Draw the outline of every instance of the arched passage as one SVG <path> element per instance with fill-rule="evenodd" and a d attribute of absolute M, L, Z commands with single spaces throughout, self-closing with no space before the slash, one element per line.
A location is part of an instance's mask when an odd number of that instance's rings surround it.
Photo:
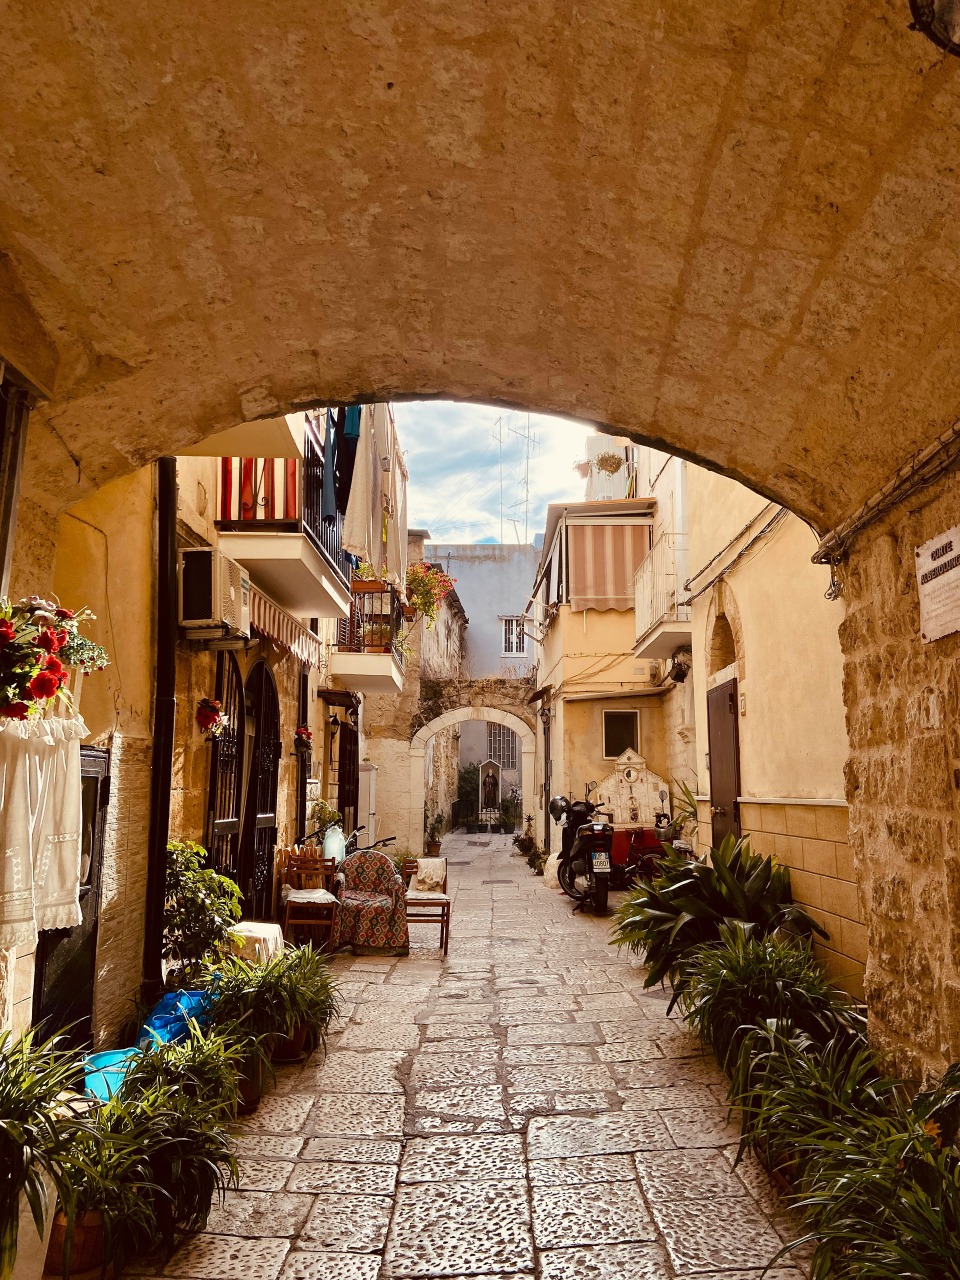
<path fill-rule="evenodd" d="M 423 850 L 422 820 L 425 792 L 424 773 L 427 744 L 439 731 L 467 721 L 485 721 L 504 725 L 517 734 L 521 745 L 521 779 L 523 814 L 537 813 L 534 803 L 535 736 L 529 725 L 517 715 L 496 708 L 479 706 L 455 709 L 445 712 L 421 728 L 414 736 L 410 745 L 410 802 L 407 847 L 412 854 Z"/>

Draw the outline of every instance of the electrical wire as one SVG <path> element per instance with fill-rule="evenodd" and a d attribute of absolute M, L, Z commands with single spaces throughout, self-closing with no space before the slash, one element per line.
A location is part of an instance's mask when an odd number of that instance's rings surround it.
<path fill-rule="evenodd" d="M 769 502 L 752 516 L 738 533 L 733 536 L 719 551 L 683 584 L 684 591 L 690 591 L 693 582 L 701 576 L 725 555 L 727 551 L 739 541 L 766 511 L 776 504 Z"/>
<path fill-rule="evenodd" d="M 722 578 L 731 572 L 734 568 L 747 554 L 750 550 L 785 520 L 789 512 L 784 508 L 780 508 L 774 515 L 725 567 L 716 574 L 705 584 L 689 596 L 686 603 L 690 604 L 709 590 Z"/>

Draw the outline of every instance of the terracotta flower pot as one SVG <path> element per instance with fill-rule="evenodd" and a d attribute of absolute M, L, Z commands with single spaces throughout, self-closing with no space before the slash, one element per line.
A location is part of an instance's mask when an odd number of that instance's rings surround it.
<path fill-rule="evenodd" d="M 256 1110 L 263 1092 L 264 1078 L 264 1063 L 258 1056 L 255 1061 L 245 1065 L 239 1075 L 239 1095 L 238 1115 L 247 1115 Z"/>
<path fill-rule="evenodd" d="M 292 1036 L 281 1035 L 276 1037 L 271 1050 L 272 1060 L 277 1063 L 292 1063 L 299 1062 L 305 1055 L 306 1042 L 309 1029 L 308 1024 L 304 1022 L 297 1027 Z"/>
<path fill-rule="evenodd" d="M 72 1276 L 102 1268 L 105 1257 L 105 1236 L 103 1218 L 100 1210 L 92 1210 L 78 1215 L 74 1222 L 71 1248 L 69 1258 L 69 1268 Z M 46 1275 L 65 1275 L 67 1268 L 66 1245 L 68 1237 L 68 1221 L 65 1214 L 58 1211 L 55 1216 L 44 1268 Z"/>
<path fill-rule="evenodd" d="M 436 857 L 440 855 L 441 849 L 441 840 L 427 840 L 427 852 L 429 857 Z"/>

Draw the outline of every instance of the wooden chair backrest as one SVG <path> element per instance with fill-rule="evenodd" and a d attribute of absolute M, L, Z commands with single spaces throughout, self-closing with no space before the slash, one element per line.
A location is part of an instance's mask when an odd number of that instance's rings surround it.
<path fill-rule="evenodd" d="M 418 873 L 419 860 L 416 858 L 405 858 L 402 865 L 401 876 L 404 882 L 405 888 L 409 888 L 415 883 Z M 443 892 L 446 892 L 447 888 L 446 872 L 445 870 Z"/>
<path fill-rule="evenodd" d="M 329 888 L 337 873 L 337 862 L 333 857 L 325 858 L 322 852 L 313 849 L 306 851 L 294 851 L 287 860 L 284 875 L 284 881 L 295 889 Z"/>

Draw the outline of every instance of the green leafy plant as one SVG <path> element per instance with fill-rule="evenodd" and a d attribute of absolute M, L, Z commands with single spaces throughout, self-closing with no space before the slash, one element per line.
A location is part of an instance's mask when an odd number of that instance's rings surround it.
<path fill-rule="evenodd" d="M 240 916 L 241 893 L 232 880 L 203 865 L 207 855 L 201 845 L 187 841 L 171 841 L 167 847 L 167 864 L 162 957 L 174 964 L 178 978 L 188 982 L 194 979 L 204 958 L 221 956 L 229 950 L 230 929 Z"/>
<path fill-rule="evenodd" d="M 428 627 L 432 627 L 438 615 L 440 605 L 443 599 L 453 588 L 456 581 L 437 566 L 433 566 L 421 561 L 411 564 L 408 568 L 406 578 L 406 593 L 409 604 L 418 614 L 427 620 Z"/>
<path fill-rule="evenodd" d="M 426 828 L 426 834 L 429 842 L 439 841 L 443 832 L 444 826 L 444 819 L 442 814 L 437 813 L 429 821 Z"/>
<path fill-rule="evenodd" d="M 36 1044 L 32 1032 L 18 1037 L 7 1031 L 0 1033 L 0 1277 L 10 1275 L 17 1253 L 21 1194 L 25 1196 L 38 1234 L 42 1237 L 47 1219 L 55 1211 L 47 1190 L 50 1180 L 62 1195 L 68 1190 L 69 1145 L 65 1137 L 66 1127 L 71 1121 L 71 1104 L 64 1099 L 77 1085 L 78 1067 L 76 1056 L 57 1048 L 55 1039 Z"/>
<path fill-rule="evenodd" d="M 211 1017 L 213 1025 L 219 1029 L 236 1028 L 240 1034 L 255 1037 L 284 1035 L 293 1036 L 302 1024 L 308 1024 L 321 1039 L 338 1008 L 339 1000 L 329 968 L 323 958 L 309 946 L 288 948 L 263 964 L 254 964 L 236 956 L 227 957 L 218 965 L 207 965 L 205 972 L 206 983 L 216 995 Z"/>
<path fill-rule="evenodd" d="M 458 768 L 458 800 L 460 819 L 464 822 L 476 822 L 478 817 L 480 768 L 479 764 L 469 764 Z"/>
<path fill-rule="evenodd" d="M 685 1019 L 704 1041 L 712 1046 L 722 1066 L 731 1072 L 745 1040 L 762 1024 L 775 1020 L 778 1025 L 786 1025 L 818 1042 L 827 1042 L 843 1028 L 862 1036 L 865 1031 L 865 1017 L 852 1002 L 828 982 L 812 953 L 808 940 L 771 934 L 756 937 L 752 926 L 737 922 L 720 927 L 718 943 L 701 945 L 691 951 L 684 962 L 685 982 L 680 1002 Z"/>
<path fill-rule="evenodd" d="M 532 815 L 527 815 L 524 831 L 513 836 L 512 842 L 514 846 L 526 860 L 528 866 L 538 875 L 542 875 L 547 857 L 546 851 L 540 846 L 535 836 Z"/>
<path fill-rule="evenodd" d="M 312 803 L 310 814 L 312 833 L 316 832 L 316 839 L 322 842 L 323 838 L 330 827 L 341 824 L 342 820 L 341 814 L 337 811 L 324 800 L 320 799 Z"/>
<path fill-rule="evenodd" d="M 752 853 L 747 840 L 736 840 L 729 834 L 705 862 L 691 861 L 677 854 L 668 844 L 659 874 L 651 881 L 641 881 L 617 910 L 612 943 L 644 955 L 649 967 L 644 986 L 649 987 L 668 978 L 674 982 L 678 994 L 683 988 L 685 959 L 695 947 L 719 940 L 721 927 L 737 920 L 751 925 L 755 936 L 762 937 L 787 926 L 804 936 L 814 931 L 824 937 L 829 936 L 803 909 L 792 903 L 789 870 L 774 860 Z"/>

